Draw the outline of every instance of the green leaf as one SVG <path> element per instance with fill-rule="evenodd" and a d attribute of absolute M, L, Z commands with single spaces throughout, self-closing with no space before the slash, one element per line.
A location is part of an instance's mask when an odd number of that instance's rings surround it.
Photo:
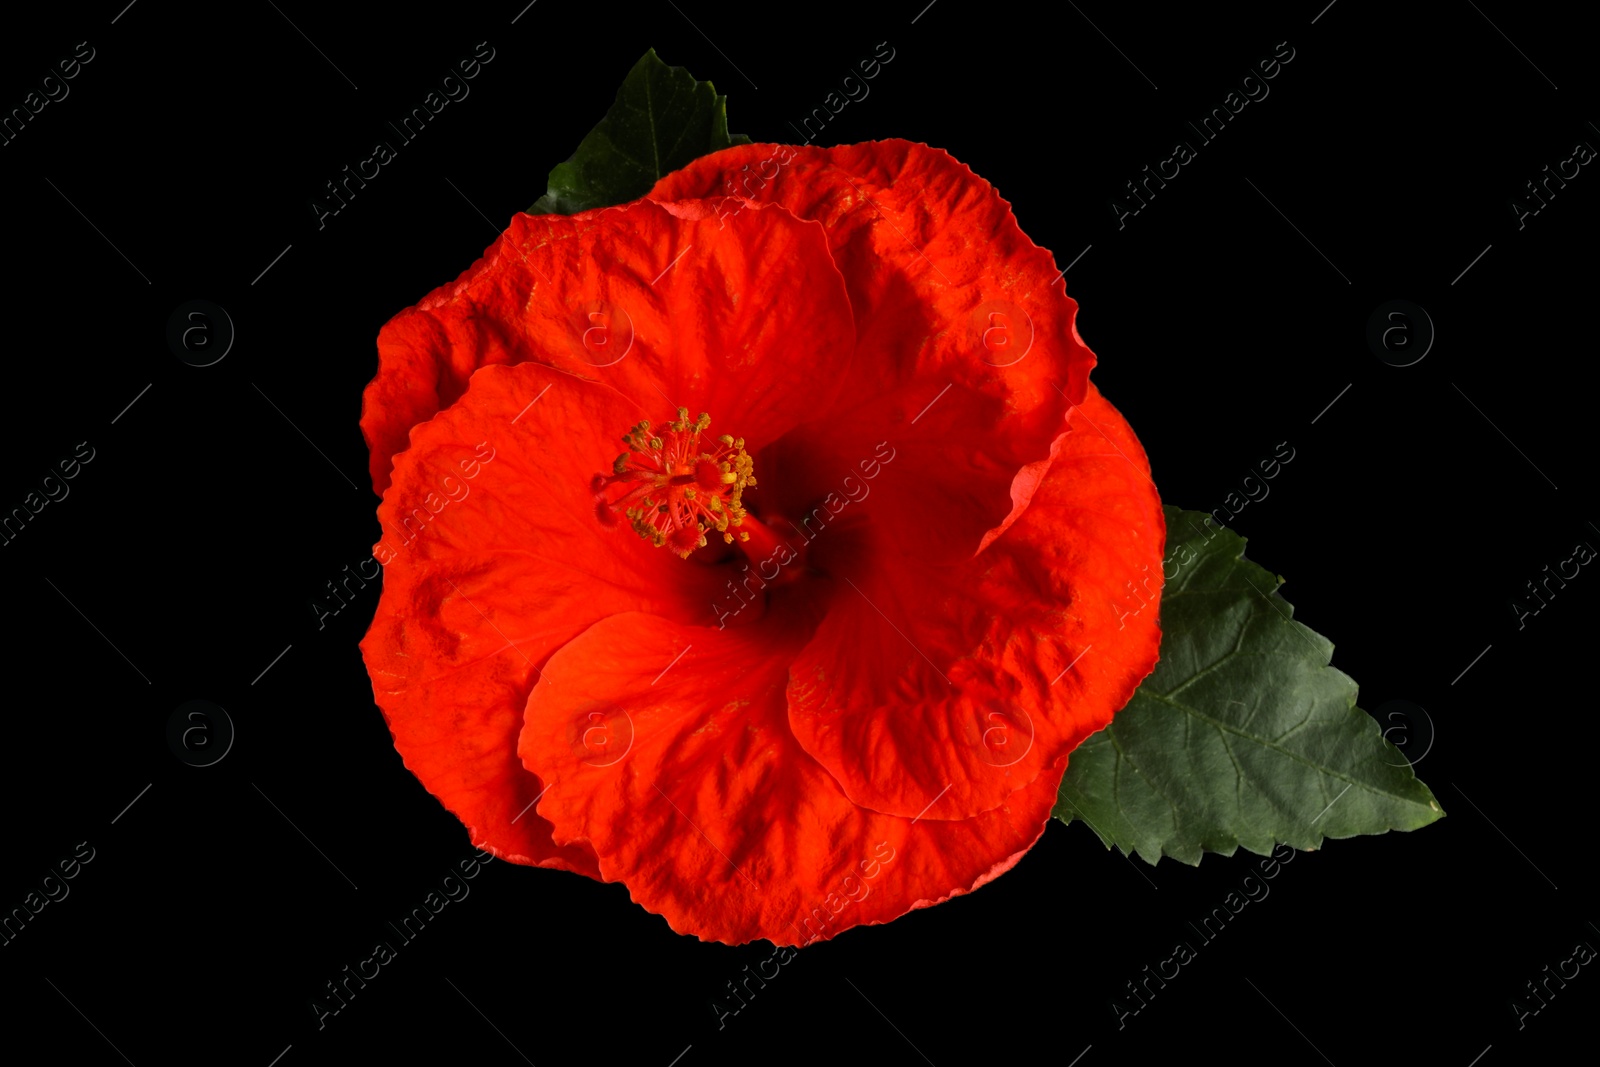
<path fill-rule="evenodd" d="M 631 69 L 606 116 L 589 132 L 571 158 L 550 171 L 548 192 L 530 207 L 528 214 L 566 214 L 633 201 L 645 195 L 660 178 L 686 165 L 698 157 L 735 145 L 752 143 L 747 136 L 728 134 L 725 96 L 718 95 L 710 81 L 697 81 L 686 69 L 665 65 L 650 48 Z"/>
<path fill-rule="evenodd" d="M 1072 751 L 1054 814 L 1066 822 L 1082 818 L 1106 844 L 1154 863 L 1163 855 L 1197 865 L 1204 850 L 1230 855 L 1240 846 L 1264 856 L 1278 843 L 1314 850 L 1324 840 L 1419 828 L 1444 816 L 1435 798 L 1369 715 L 1355 705 L 1357 685 L 1330 665 L 1333 643 L 1291 618 L 1293 609 L 1276 591 L 1283 580 L 1242 557 L 1244 538 L 1207 522 L 1209 515 L 1167 507 L 1169 578 L 1159 603 L 1162 634 L 1159 664 L 1109 725 Z"/>

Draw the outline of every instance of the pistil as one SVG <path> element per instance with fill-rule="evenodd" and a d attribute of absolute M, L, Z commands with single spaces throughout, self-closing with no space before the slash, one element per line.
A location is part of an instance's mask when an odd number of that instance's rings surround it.
<path fill-rule="evenodd" d="M 638 535 L 658 547 L 668 547 L 683 559 L 707 543 L 707 534 L 715 530 L 728 543 L 751 538 L 745 525 L 752 522 L 742 504 L 743 489 L 756 484 L 751 457 L 744 451 L 744 439 L 726 435 L 703 439 L 711 420 L 706 412 L 691 422 L 686 408 L 679 407 L 676 420 L 654 429 L 648 420 L 642 421 L 621 438 L 630 448 L 615 459 L 611 474 L 595 474 L 590 486 L 596 497 L 596 513 L 602 523 L 613 527 L 624 516 Z"/>

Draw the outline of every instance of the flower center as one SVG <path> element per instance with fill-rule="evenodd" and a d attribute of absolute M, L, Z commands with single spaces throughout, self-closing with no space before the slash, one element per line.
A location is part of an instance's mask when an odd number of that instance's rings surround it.
<path fill-rule="evenodd" d="M 684 559 L 707 542 L 707 532 L 716 530 L 728 544 L 736 538 L 729 528 L 740 526 L 747 516 L 741 501 L 744 488 L 756 485 L 751 457 L 744 451 L 744 440 L 726 434 L 701 440 L 710 423 L 710 416 L 702 412 L 697 420 L 688 420 L 688 409 L 679 406 L 676 420 L 654 429 L 648 419 L 637 424 L 622 439 L 630 448 L 615 459 L 611 474 L 596 474 L 591 481 L 599 521 L 608 526 L 616 526 L 619 516 L 626 517 L 637 534 L 657 547 L 667 547 Z M 740 531 L 739 540 L 749 540 L 749 533 Z"/>

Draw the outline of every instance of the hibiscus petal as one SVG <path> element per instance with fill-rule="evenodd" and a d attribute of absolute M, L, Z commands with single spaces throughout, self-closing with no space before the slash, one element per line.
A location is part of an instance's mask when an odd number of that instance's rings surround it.
<path fill-rule="evenodd" d="M 392 319 L 379 334 L 379 372 L 364 394 L 362 428 L 371 449 L 371 472 L 377 492 L 387 486 L 392 455 L 405 448 L 410 428 L 457 400 L 477 367 L 535 361 L 607 384 L 635 402 L 653 421 L 671 418 L 678 405 L 713 414 L 713 430 L 744 435 L 756 449 L 827 405 L 845 381 L 855 342 L 848 298 L 819 223 L 798 220 L 780 207 L 751 208 L 722 217 L 702 204 L 671 206 L 643 202 L 568 216 L 519 214 L 471 270 Z M 745 425 L 726 423 L 736 406 Z"/>
<path fill-rule="evenodd" d="M 394 479 L 378 512 L 384 534 L 374 553 L 385 564 L 383 595 L 362 648 L 375 693 L 406 765 L 469 829 L 475 843 L 513 861 L 599 874 L 586 849 L 554 845 L 548 824 L 527 808 L 543 787 L 515 756 L 523 706 L 546 658 L 596 620 L 619 611 L 697 612 L 714 596 L 714 572 L 645 546 L 629 529 L 603 529 L 595 516 L 588 476 L 609 466 L 616 447 L 614 430 L 639 418 L 639 411 L 607 387 L 535 364 L 483 368 L 458 403 L 411 433 L 411 447 L 395 458 Z"/>
<path fill-rule="evenodd" d="M 1020 229 L 1008 203 L 987 182 L 942 150 L 901 139 L 827 148 L 752 144 L 711 154 L 662 179 L 647 196 L 667 201 L 728 195 L 784 205 L 797 216 L 822 222 L 855 308 L 858 334 L 855 394 L 870 397 L 915 379 L 957 383 L 1003 398 L 1010 413 L 1040 412 L 1038 458 L 1042 458 L 1065 406 L 1058 383 L 1072 402 L 1082 402 L 1094 356 L 1076 332 L 1076 310 L 1050 253 L 1034 244 Z"/>
<path fill-rule="evenodd" d="M 855 310 L 858 340 L 850 390 L 827 417 L 792 434 L 762 468 L 780 476 L 766 478 L 769 511 L 808 512 L 841 488 L 841 474 L 852 475 L 886 437 L 927 442 L 915 517 L 927 529 L 965 545 L 969 525 L 1001 530 L 1024 511 L 1071 405 L 1084 401 L 1095 358 L 1075 329 L 1077 312 L 1050 253 L 1031 242 L 993 186 L 942 150 L 902 139 L 833 147 L 744 145 L 713 153 L 662 179 L 648 196 L 670 202 L 700 196 L 724 213 L 745 203 L 778 202 L 798 216 L 822 221 Z M 944 476 L 925 484 L 937 461 Z"/>
<path fill-rule="evenodd" d="M 991 809 L 1056 764 L 1083 739 L 1109 722 L 1154 665 L 1160 641 L 1155 600 L 1161 587 L 1164 521 L 1144 453 L 1122 417 L 1091 385 L 1084 403 L 1073 409 L 1047 463 L 1026 468 L 1016 478 L 1032 501 L 1002 528 L 986 531 L 984 525 L 1007 513 L 991 476 L 986 498 L 971 488 L 985 479 L 941 478 L 941 466 L 961 460 L 926 435 L 896 442 L 897 456 L 859 507 L 865 521 L 813 546 L 815 564 L 834 577 L 825 620 L 793 664 L 788 692 L 790 724 L 803 747 L 832 773 L 852 800 L 888 814 L 962 820 Z M 952 435 L 968 415 L 958 395 L 945 410 Z"/>
<path fill-rule="evenodd" d="M 882 922 L 974 889 L 1011 868 L 1043 831 L 1064 765 L 986 814 L 963 822 L 903 819 L 862 808 L 845 797 L 830 774 L 804 752 L 788 731 L 785 695 L 787 656 L 808 628 L 804 619 L 767 617 L 762 626 L 720 629 L 678 624 L 637 612 L 603 620 L 552 657 L 529 699 L 520 748 L 525 764 L 550 785 L 537 810 L 554 825 L 556 840 L 593 848 L 604 881 L 625 881 L 634 900 L 681 932 L 736 945 L 763 937 L 782 946 L 828 938 L 856 925 Z M 610 751 L 597 755 L 602 734 Z"/>

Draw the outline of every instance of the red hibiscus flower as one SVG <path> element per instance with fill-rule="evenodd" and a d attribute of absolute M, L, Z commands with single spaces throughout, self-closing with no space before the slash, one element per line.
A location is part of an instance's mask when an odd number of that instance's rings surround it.
<path fill-rule="evenodd" d="M 1125 612 L 1130 583 L 1159 582 L 1165 523 L 1135 434 L 1087 379 L 1093 362 L 1053 258 L 1026 238 L 994 189 L 941 150 L 894 140 L 832 149 L 745 145 L 702 158 L 635 203 L 566 217 L 518 215 L 475 266 L 385 325 L 363 415 L 383 531 L 384 595 L 362 647 L 376 695 L 407 766 L 498 857 L 626 883 L 635 901 L 703 940 L 800 944 L 967 893 L 1014 866 L 1045 828 L 1070 751 L 1122 707 L 1157 659 L 1156 612 Z"/>

